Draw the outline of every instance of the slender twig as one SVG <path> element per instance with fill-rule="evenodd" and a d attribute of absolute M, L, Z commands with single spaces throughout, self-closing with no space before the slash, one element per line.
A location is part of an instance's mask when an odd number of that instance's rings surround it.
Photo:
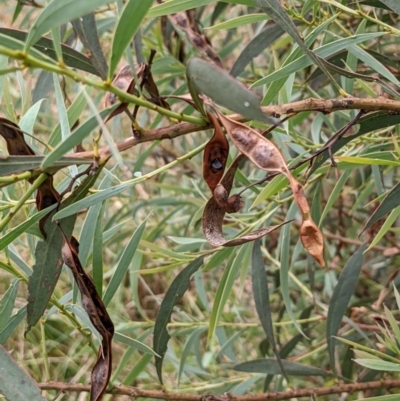
<path fill-rule="evenodd" d="M 343 236 L 331 233 L 324 230 L 324 234 L 325 236 L 334 240 L 338 240 L 342 242 L 354 245 L 360 246 L 364 243 L 361 241 L 355 239 L 344 237 Z M 374 245 L 373 249 L 384 252 L 386 250 L 390 248 L 378 245 Z"/>
<path fill-rule="evenodd" d="M 383 111 L 400 113 L 400 101 L 393 100 L 382 97 L 376 99 L 349 98 L 343 99 L 326 99 L 328 100 L 309 98 L 301 101 L 285 104 L 262 107 L 262 111 L 267 115 L 278 117 L 284 114 L 294 114 L 304 111 L 318 111 L 326 114 L 334 111 L 350 109 L 356 109 L 366 111 Z M 141 143 L 159 140 L 171 139 L 211 128 L 210 124 L 203 125 L 190 122 L 181 122 L 176 124 L 164 127 L 144 131 L 140 138 L 131 137 L 116 143 L 116 147 L 120 152 L 125 151 Z M 94 151 L 86 151 L 69 154 L 64 158 L 93 159 L 96 155 Z M 99 162 L 103 161 L 111 156 L 111 152 L 108 145 L 98 149 L 98 154 L 100 158 Z M 291 168 L 295 168 L 310 160 L 323 151 L 327 149 L 324 145 L 320 150 L 316 152 L 309 158 L 303 160 Z M 233 114 L 228 116 L 230 119 L 242 122 L 247 121 L 244 117 L 238 114 Z M 1 182 L 12 182 L 20 180 L 16 176 L 8 177 L 0 177 Z M 33 171 L 31 177 L 39 176 L 44 170 L 38 169 Z M 277 174 L 271 174 L 263 181 L 271 179 Z M 54 167 L 51 172 L 55 172 Z"/>
<path fill-rule="evenodd" d="M 378 381 L 360 383 L 342 384 L 329 387 L 323 387 L 308 389 L 294 389 L 289 391 L 268 393 L 240 395 L 226 394 L 218 396 L 218 401 L 272 401 L 285 400 L 293 398 L 301 398 L 322 396 L 332 394 L 351 393 L 368 390 L 400 388 L 400 380 L 382 380 Z M 215 400 L 215 396 L 209 395 L 196 394 L 173 392 L 167 392 L 160 390 L 144 390 L 137 388 L 120 385 L 109 390 L 105 393 L 116 395 L 125 395 L 132 396 L 134 400 L 139 397 L 154 399 L 185 401 L 208 401 Z M 38 383 L 41 390 L 56 390 L 64 392 L 90 392 L 90 385 L 76 384 L 71 384 L 59 382 Z"/>
<path fill-rule="evenodd" d="M 202 118 L 186 115 L 169 110 L 154 104 L 147 100 L 128 93 L 114 85 L 113 85 L 111 81 L 101 81 L 92 79 L 80 74 L 74 70 L 58 64 L 54 64 L 53 60 L 45 61 L 19 50 L 13 50 L 0 45 L 0 54 L 6 55 L 14 59 L 22 61 L 24 67 L 37 68 L 41 69 L 68 77 L 72 79 L 76 82 L 79 82 L 95 88 L 113 93 L 122 101 L 135 104 L 147 108 L 171 119 L 179 121 L 186 121 L 196 123 L 200 125 L 206 124 L 206 121 Z"/>
<path fill-rule="evenodd" d="M 262 111 L 267 115 L 279 118 L 283 115 L 294 114 L 304 111 L 318 111 L 327 114 L 334 111 L 356 109 L 364 112 L 371 111 L 381 111 L 400 112 L 400 101 L 393 100 L 381 97 L 375 99 L 350 98 L 342 99 L 319 99 L 309 98 L 304 100 L 286 104 L 278 105 L 274 105 L 262 107 Z M 116 146 L 119 151 L 124 151 L 140 143 L 147 142 L 152 142 L 156 140 L 172 139 L 181 136 L 211 128 L 211 125 L 202 125 L 186 122 L 181 122 L 177 124 L 165 127 L 144 131 L 139 139 L 131 137 L 117 143 Z M 68 155 L 68 156 L 82 158 L 93 158 L 93 152 L 88 151 Z M 99 155 L 103 157 L 110 157 L 110 151 L 108 147 L 103 147 L 99 149 Z M 244 117 L 238 114 L 233 114 L 228 116 L 230 119 L 242 122 L 247 121 Z M 353 120 L 352 125 L 358 121 Z M 323 147 L 324 151 L 327 149 Z"/>
<path fill-rule="evenodd" d="M 315 157 L 324 152 L 328 149 L 329 155 L 331 162 L 331 167 L 337 167 L 336 163 L 333 158 L 332 148 L 346 133 L 351 127 L 358 123 L 361 116 L 365 114 L 365 110 L 360 110 L 355 117 L 344 126 L 327 141 L 321 149 L 314 153 L 307 159 L 301 162 L 302 165 L 304 162 L 314 160 Z"/>
<path fill-rule="evenodd" d="M 23 207 L 25 203 L 30 197 L 37 189 L 48 177 L 47 173 L 42 173 L 32 184 L 26 191 L 22 196 L 20 200 L 12 207 L 8 213 L 0 222 L 0 231 L 2 231 L 7 225 L 19 210 Z"/>

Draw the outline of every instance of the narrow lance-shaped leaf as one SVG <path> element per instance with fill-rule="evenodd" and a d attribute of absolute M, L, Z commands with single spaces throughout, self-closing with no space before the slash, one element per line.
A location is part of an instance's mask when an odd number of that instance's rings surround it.
<path fill-rule="evenodd" d="M 400 206 L 397 206 L 397 207 L 393 209 L 385 221 L 380 228 L 377 234 L 376 234 L 371 242 L 368 247 L 367 250 L 368 251 L 377 245 L 377 244 L 382 238 L 390 229 L 396 221 L 400 214 Z"/>
<path fill-rule="evenodd" d="M 117 107 L 116 105 L 110 107 L 103 110 L 99 111 L 98 116 L 94 115 L 89 118 L 80 125 L 68 136 L 61 142 L 50 152 L 45 157 L 42 163 L 41 168 L 48 168 L 62 158 L 62 156 L 82 142 L 84 138 L 88 136 L 98 125 L 99 121 L 98 117 L 104 118 L 110 115 L 114 112 Z"/>
<path fill-rule="evenodd" d="M 60 26 L 63 24 L 75 19 L 83 16 L 91 12 L 98 7 L 103 6 L 114 1 L 115 0 L 92 0 L 88 1 L 72 0 L 64 0 L 62 1 L 54 1 L 48 4 L 41 13 L 31 27 L 26 41 L 25 48 L 27 50 L 38 41 L 40 37 L 52 29 Z"/>
<path fill-rule="evenodd" d="M 267 22 L 269 17 L 264 14 L 265 13 L 244 14 L 237 17 L 233 17 L 232 19 L 227 19 L 226 21 L 215 23 L 216 17 L 224 10 L 220 8 L 222 5 L 218 4 L 213 13 L 211 21 L 211 25 L 204 28 L 205 31 L 212 30 L 216 31 L 221 30 L 225 30 L 242 27 L 252 23 Z M 222 7 L 226 6 L 226 4 L 222 6 Z M 219 8 L 217 11 L 217 7 Z"/>
<path fill-rule="evenodd" d="M 340 91 L 340 86 L 336 82 L 325 65 L 324 60 L 318 56 L 305 45 L 303 37 L 301 37 L 294 24 L 291 20 L 286 13 L 279 0 L 255 0 L 256 2 L 267 15 L 268 15 L 290 35 L 299 46 L 313 61 L 326 75 L 331 81 Z"/>
<path fill-rule="evenodd" d="M 290 283 L 291 279 L 289 274 L 290 270 L 290 256 L 291 234 L 290 229 L 292 225 L 288 224 L 280 231 L 279 240 L 279 251 L 280 269 L 279 273 L 280 279 L 280 292 L 281 292 L 286 311 L 294 326 L 302 336 L 306 337 L 301 326 L 298 322 L 292 307 L 292 300 L 290 294 Z M 297 210 L 295 202 L 291 202 L 286 215 L 286 219 L 290 221 L 296 216 Z"/>
<path fill-rule="evenodd" d="M 41 394 L 41 392 L 39 388 L 29 375 L 23 370 L 11 356 L 4 347 L 0 345 L 0 393 L 4 395 L 8 400 L 29 401 L 45 401 Z"/>
<path fill-rule="evenodd" d="M 60 274 L 62 265 L 61 250 L 63 243 L 63 238 L 59 228 L 51 219 L 54 215 L 54 211 L 47 220 L 43 228 L 47 234 L 46 239 L 38 242 L 35 251 L 35 263 L 32 274 L 29 278 L 28 288 L 29 292 L 28 303 L 28 324 L 27 331 L 30 331 L 31 326 L 35 325 L 42 315 L 52 294 Z M 81 199 L 85 196 L 96 180 L 101 170 L 101 168 L 93 175 L 89 175 L 73 192 L 61 205 L 61 209 Z M 71 234 L 75 225 L 76 213 L 67 218 L 60 220 L 60 224 L 64 232 L 67 236 Z"/>
<path fill-rule="evenodd" d="M 148 15 L 149 18 L 153 18 L 171 14 L 203 6 L 214 2 L 214 0 L 184 0 L 186 1 L 178 0 L 173 0 L 171 1 L 165 2 L 161 4 L 158 4 L 152 7 Z"/>
<path fill-rule="evenodd" d="M 238 275 L 240 269 L 243 265 L 244 258 L 249 249 L 249 244 L 240 247 L 238 253 L 232 253 L 228 260 L 223 272 L 223 274 L 218 283 L 218 287 L 214 297 L 211 313 L 209 319 L 207 339 L 207 343 L 209 344 L 215 333 L 222 345 L 227 341 L 224 329 L 218 330 L 218 322 L 219 322 L 223 311 L 229 296 L 232 291 L 234 284 L 234 282 Z M 235 361 L 235 356 L 231 359 Z"/>
<path fill-rule="evenodd" d="M 0 176 L 8 176 L 31 170 L 39 169 L 42 165 L 45 156 L 33 156 L 27 155 L 29 156 L 3 156 L 0 160 Z M 90 164 L 92 161 L 88 159 L 67 157 L 63 157 L 49 166 L 54 171 L 74 164 L 77 165 Z M 3 181 L 0 186 L 4 186 L 9 185 L 9 183 Z M 40 173 L 36 174 L 39 175 Z"/>
<path fill-rule="evenodd" d="M 87 105 L 87 98 L 85 95 L 85 90 L 83 89 L 72 103 L 70 107 L 69 107 L 67 111 L 68 117 L 68 122 L 70 127 L 75 127 L 80 124 L 79 119 L 82 115 L 83 111 Z M 52 147 L 56 147 L 61 141 L 61 123 L 59 122 L 54 128 L 48 140 L 48 144 Z M 52 87 L 54 82 L 51 74 Z"/>
<path fill-rule="evenodd" d="M 400 205 L 400 183 L 398 183 L 387 193 L 385 197 L 380 204 L 374 211 L 363 228 L 360 234 L 361 235 L 362 233 L 387 214 Z"/>
<path fill-rule="evenodd" d="M 267 25 L 266 29 L 253 38 L 250 42 L 244 49 L 241 53 L 238 58 L 235 62 L 230 72 L 232 76 L 236 77 L 241 74 L 245 68 L 250 62 L 254 58 L 256 57 L 284 33 L 284 31 L 278 24 Z"/>
<path fill-rule="evenodd" d="M 351 135 L 343 136 L 329 148 L 328 147 L 319 155 L 315 158 L 309 173 L 310 175 L 327 160 L 333 155 L 345 146 L 345 145 L 359 137 L 373 131 L 389 127 L 400 123 L 400 114 L 392 114 L 385 112 L 379 111 L 370 113 L 360 119 L 359 124 L 360 126 L 358 132 Z"/>
<path fill-rule="evenodd" d="M 390 8 L 383 4 L 383 2 L 379 0 L 359 0 L 359 4 L 362 5 L 366 5 L 374 7 L 381 8 L 386 10 L 390 10 Z M 397 0 L 393 0 L 395 1 Z"/>
<path fill-rule="evenodd" d="M 351 257 L 347 262 L 340 275 L 332 296 L 328 310 L 327 321 L 326 335 L 331 366 L 332 370 L 335 371 L 335 339 L 331 337 L 338 335 L 337 334 L 350 299 L 355 289 L 361 269 L 363 260 L 363 253 L 367 247 L 367 243 L 364 243 Z"/>
<path fill-rule="evenodd" d="M 79 19 L 72 21 L 72 24 L 79 38 L 86 50 L 88 50 L 90 62 L 96 70 L 97 74 L 104 80 L 107 76 L 108 66 L 102 50 L 97 31 L 97 27 L 94 13 L 92 12 Z"/>
<path fill-rule="evenodd" d="M 379 37 L 384 35 L 383 31 L 374 33 L 361 34 L 339 39 L 322 46 L 316 49 L 315 52 L 320 58 L 331 56 L 337 52 L 342 51 L 346 47 L 353 44 L 356 44 Z M 287 64 L 285 63 L 280 69 L 273 72 L 267 76 L 262 78 L 254 83 L 251 87 L 255 87 L 273 82 L 273 81 L 282 79 L 313 64 L 312 60 L 308 57 L 307 53 L 303 55 Z"/>
<path fill-rule="evenodd" d="M 110 66 L 107 78 L 112 79 L 113 75 L 120 60 L 124 53 L 126 48 L 137 31 L 143 19 L 146 15 L 153 3 L 153 0 L 143 0 L 139 1 L 135 0 L 129 0 L 125 6 L 118 21 L 113 40 L 111 54 Z"/>
<path fill-rule="evenodd" d="M 252 373 L 258 373 L 278 375 L 281 374 L 281 368 L 277 360 L 269 358 L 260 359 L 244 362 L 236 365 L 232 368 L 237 371 Z M 284 368 L 286 373 L 290 376 L 319 376 L 326 377 L 331 374 L 319 368 L 285 360 L 282 360 L 282 364 Z"/>
<path fill-rule="evenodd" d="M 124 191 L 128 188 L 133 186 L 135 184 L 127 183 L 123 183 L 91 195 L 80 201 L 77 201 L 61 210 L 56 213 L 53 217 L 53 219 L 61 219 L 77 213 L 82 210 L 92 206 Z"/>
<path fill-rule="evenodd" d="M 4 329 L 10 318 L 13 310 L 16 298 L 20 279 L 15 279 L 5 293 L 0 301 L 0 333 Z"/>
<path fill-rule="evenodd" d="M 152 348 L 140 341 L 127 336 L 121 333 L 117 332 L 115 332 L 113 338 L 114 341 L 117 341 L 127 345 L 140 351 L 152 355 L 150 356 L 155 356 L 157 355 Z M 142 337 L 141 335 L 139 338 Z"/>
<path fill-rule="evenodd" d="M 53 41 L 53 47 L 56 54 L 57 60 L 59 63 L 63 63 L 63 57 L 61 47 L 61 36 L 60 27 L 57 27 L 51 30 L 51 34 Z"/>
<path fill-rule="evenodd" d="M 158 377 L 161 383 L 163 383 L 162 376 L 162 367 L 165 354 L 167 350 L 167 346 L 170 336 L 167 329 L 167 326 L 171 318 L 174 307 L 179 301 L 188 288 L 190 283 L 190 277 L 203 265 L 203 257 L 199 257 L 192 262 L 181 271 L 176 277 L 167 291 L 159 309 L 154 328 L 153 347 L 154 351 L 160 356 L 156 358 L 156 368 Z"/>
<path fill-rule="evenodd" d="M 400 15 L 400 5 L 398 1 L 396 0 L 380 0 L 384 5 L 388 7 L 396 13 Z"/>
<path fill-rule="evenodd" d="M 188 356 L 192 348 L 198 348 L 201 340 L 200 337 L 206 329 L 206 327 L 200 327 L 196 329 L 195 329 L 187 339 L 185 345 L 183 346 L 182 353 L 180 360 L 178 376 L 178 385 L 185 367 L 185 363 Z"/>
<path fill-rule="evenodd" d="M 354 359 L 355 362 L 366 368 L 376 370 L 387 372 L 400 372 L 400 364 L 382 360 L 372 359 L 366 359 L 356 358 L 358 359 Z"/>
<path fill-rule="evenodd" d="M 130 265 L 144 231 L 146 225 L 146 221 L 145 219 L 134 232 L 123 253 L 116 269 L 105 292 L 103 299 L 104 304 L 107 306 L 119 287 Z"/>
<path fill-rule="evenodd" d="M 261 251 L 261 245 L 259 240 L 253 244 L 252 261 L 252 283 L 254 299 L 257 313 L 265 333 L 275 355 L 282 374 L 288 379 L 279 354 L 275 340 L 270 306 L 269 297 L 268 284 Z"/>
<path fill-rule="evenodd" d="M 23 307 L 19 309 L 16 313 L 12 315 L 5 326 L 1 331 L 0 329 L 0 344 L 5 344 L 6 342 L 15 330 L 17 327 L 23 320 L 27 314 L 27 308 L 28 307 L 24 306 Z"/>
<path fill-rule="evenodd" d="M 93 66 L 90 61 L 85 55 L 62 43 L 61 45 L 61 49 L 63 56 L 63 61 L 67 66 L 98 75 L 98 73 Z M 17 39 L 17 41 L 8 42 L 6 45 L 14 50 L 22 50 L 28 33 L 25 31 L 4 27 L 0 27 L 0 38 L 2 35 L 2 40 L 8 37 Z M 57 56 L 53 48 L 53 41 L 47 37 L 43 37 L 36 42 L 36 43 L 33 47 L 35 50 L 35 57 L 47 55 L 53 60 L 57 60 Z"/>
<path fill-rule="evenodd" d="M 80 241 L 80 260 L 83 267 L 85 268 L 90 254 L 93 252 L 92 269 L 93 280 L 95 284 L 98 293 L 102 298 L 102 289 L 103 283 L 102 276 L 103 270 L 102 255 L 98 256 L 97 254 L 103 251 L 103 229 L 99 230 L 99 228 L 103 228 L 103 215 L 105 207 L 105 203 L 102 204 L 98 204 L 93 207 L 89 208 L 80 232 L 79 243 Z M 102 190 L 109 187 L 114 178 L 111 174 L 106 174 L 100 183 L 97 189 Z M 100 266 L 97 265 L 97 258 L 100 258 Z M 102 280 L 95 280 L 100 276 Z M 98 276 L 98 267 L 101 272 Z"/>
<path fill-rule="evenodd" d="M 45 99 L 40 99 L 29 108 L 26 112 L 20 119 L 18 123 L 18 125 L 22 131 L 26 134 L 28 134 L 32 135 L 34 130 L 34 126 L 35 124 L 42 104 Z M 33 142 L 31 146 L 34 146 Z"/>

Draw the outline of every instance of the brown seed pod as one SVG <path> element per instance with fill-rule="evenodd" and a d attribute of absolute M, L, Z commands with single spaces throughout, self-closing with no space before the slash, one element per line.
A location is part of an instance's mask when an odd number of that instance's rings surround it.
<path fill-rule="evenodd" d="M 301 225 L 300 230 L 300 238 L 304 247 L 311 256 L 319 263 L 321 267 L 325 267 L 324 252 L 324 245 L 323 234 L 316 225 L 314 221 L 310 219 L 304 219 Z"/>
<path fill-rule="evenodd" d="M 235 213 L 239 211 L 243 207 L 244 203 L 239 194 L 235 194 L 229 197 L 228 193 L 222 184 L 218 184 L 214 190 L 214 198 L 218 205 L 228 213 Z"/>
<path fill-rule="evenodd" d="M 26 142 L 24 137 L 23 132 L 18 125 L 9 120 L 5 118 L 0 118 L 0 135 L 5 139 L 9 155 L 28 156 L 35 155 L 34 151 L 32 150 Z"/>
<path fill-rule="evenodd" d="M 112 368 L 112 352 L 111 345 L 114 332 L 114 325 L 101 298 L 98 294 L 92 279 L 84 270 L 78 257 L 79 247 L 79 242 L 72 236 L 69 240 L 61 228 L 63 239 L 62 256 L 64 262 L 71 270 L 82 298 L 82 304 L 91 322 L 102 337 L 101 347 L 99 348 L 97 360 L 92 370 L 91 377 L 91 388 L 90 401 L 99 401 L 101 400 L 109 382 Z"/>
<path fill-rule="evenodd" d="M 312 220 L 310 216 L 310 208 L 302 187 L 292 175 L 279 149 L 270 141 L 251 128 L 243 124 L 228 118 L 217 111 L 220 121 L 221 121 L 236 148 L 250 159 L 255 165 L 264 170 L 274 172 L 279 172 L 285 175 L 289 181 L 295 200 L 298 205 L 301 212 L 303 221 L 300 230 L 300 237 L 303 245 L 307 252 L 323 267 L 325 267 L 323 234 Z M 228 203 L 222 196 L 222 191 L 218 191 L 222 201 Z"/>
<path fill-rule="evenodd" d="M 214 195 L 207 203 L 203 214 L 202 223 L 203 234 L 207 241 L 213 246 L 223 246 L 227 247 L 240 245 L 260 238 L 272 232 L 288 222 L 275 226 L 267 227 L 245 234 L 237 238 L 230 240 L 226 240 L 223 234 L 223 224 L 225 213 L 239 210 L 242 205 L 240 197 L 236 195 L 229 197 L 229 193 L 231 190 L 235 173 L 244 155 L 239 155 L 234 161 L 217 187 L 215 188 Z M 216 199 L 216 195 L 220 197 L 219 201 L 223 203 L 221 207 Z M 232 211 L 226 210 L 231 208 Z"/>
<path fill-rule="evenodd" d="M 229 144 L 224 133 L 223 132 L 217 118 L 210 113 L 208 113 L 209 118 L 214 128 L 214 134 L 204 149 L 203 158 L 203 177 L 212 192 L 220 181 L 224 173 L 229 150 Z"/>
<path fill-rule="evenodd" d="M 289 171 L 282 155 L 276 146 L 270 141 L 251 128 L 246 125 L 230 119 L 223 115 L 218 113 L 219 118 L 231 138 L 233 143 L 238 150 L 245 155 L 256 165 L 261 169 L 273 172 L 280 172 L 285 173 Z"/>

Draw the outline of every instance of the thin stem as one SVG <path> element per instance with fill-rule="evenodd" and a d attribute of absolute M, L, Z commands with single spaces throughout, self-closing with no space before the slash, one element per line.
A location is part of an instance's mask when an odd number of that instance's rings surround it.
<path fill-rule="evenodd" d="M 20 181 L 28 179 L 32 177 L 32 172 L 28 171 L 25 172 L 18 175 L 14 174 L 13 174 L 9 176 L 0 177 L 0 187 L 2 183 L 11 184 Z"/>
<path fill-rule="evenodd" d="M 45 325 L 43 320 L 41 318 L 40 323 L 41 341 L 41 345 L 43 357 L 45 373 L 46 380 L 47 380 L 51 377 L 50 372 L 48 357 L 46 345 Z"/>
<path fill-rule="evenodd" d="M 65 315 L 74 325 L 76 328 L 80 333 L 82 335 L 86 338 L 90 346 L 94 351 L 96 353 L 98 352 L 97 348 L 94 343 L 93 340 L 91 333 L 88 333 L 83 330 L 82 327 L 77 319 L 74 314 L 70 312 L 61 304 L 56 300 L 52 298 L 51 297 L 50 304 L 51 304 L 55 306 L 59 309 L 61 314 Z"/>
<path fill-rule="evenodd" d="M 342 384 L 328 387 L 317 387 L 306 389 L 294 389 L 282 392 L 275 392 L 256 394 L 236 395 L 226 393 L 218 396 L 210 396 L 209 400 L 228 401 L 273 401 L 286 400 L 298 398 L 312 398 L 324 396 L 332 394 L 349 393 L 360 391 L 383 389 L 391 389 L 400 387 L 400 380 L 379 380 L 370 382 Z M 136 399 L 140 397 L 150 399 L 174 400 L 179 401 L 203 401 L 208 398 L 203 394 L 199 394 L 176 392 L 160 390 L 147 390 L 120 385 L 106 391 L 107 394 L 120 395 L 127 395 Z M 63 382 L 50 382 L 46 383 L 38 383 L 39 388 L 43 390 L 56 390 L 66 392 L 90 392 L 90 385 L 62 383 Z"/>
<path fill-rule="evenodd" d="M 49 304 L 53 305 L 59 309 L 61 314 L 65 316 L 72 322 L 75 327 L 87 340 L 92 349 L 97 353 L 97 348 L 95 345 L 91 334 L 84 331 L 81 326 L 79 322 L 76 318 L 74 314 L 69 311 L 52 296 L 49 302 Z M 16 277 L 21 279 L 24 283 L 28 283 L 28 277 L 22 274 L 14 268 L 11 264 L 7 264 L 0 261 L 0 267 L 14 275 Z M 49 374 L 48 377 L 52 377 Z"/>
<path fill-rule="evenodd" d="M 0 222 L 0 232 L 3 230 L 15 215 L 22 207 L 29 198 L 48 177 L 47 173 L 42 173 L 33 183 L 26 191 L 22 197 L 17 203 L 16 205 L 11 208 L 9 212 Z"/>
<path fill-rule="evenodd" d="M 187 328 L 208 327 L 209 323 L 208 321 L 200 322 L 174 322 L 168 323 L 167 327 L 171 329 L 174 328 Z M 225 322 L 218 322 L 217 327 L 225 327 L 237 329 L 255 328 L 259 328 L 260 324 L 255 322 L 255 323 L 226 322 Z M 150 328 L 154 326 L 155 322 L 149 321 L 145 322 L 138 322 L 130 323 L 128 327 L 137 328 Z M 300 324 L 318 322 L 326 319 L 324 316 L 315 316 L 305 319 L 299 319 L 296 321 Z M 294 321 L 288 320 L 286 321 L 273 322 L 273 327 L 279 327 L 292 326 Z"/>
<path fill-rule="evenodd" d="M 336 339 L 344 343 L 360 350 L 364 351 L 377 357 L 399 365 L 399 360 L 396 358 L 382 352 L 373 349 L 358 343 L 353 342 L 341 337 L 333 337 Z"/>
<path fill-rule="evenodd" d="M 400 30 L 397 29 L 381 21 L 380 20 L 369 16 L 360 10 L 354 10 L 334 0 L 322 0 L 320 1 L 333 6 L 336 7 L 346 13 L 357 17 L 361 17 L 366 19 L 372 22 L 377 25 L 381 26 L 387 30 L 391 33 L 398 35 L 400 35 Z"/>
<path fill-rule="evenodd" d="M 375 99 L 370 98 L 322 99 L 309 98 L 301 101 L 279 105 L 274 105 L 262 107 L 262 110 L 265 114 L 280 118 L 283 114 L 290 115 L 305 111 L 317 111 L 326 114 L 340 110 L 350 110 L 377 111 L 400 112 L 400 101 L 393 100 L 383 97 L 379 97 Z M 127 150 L 141 143 L 149 142 L 153 142 L 158 140 L 171 139 L 210 128 L 210 125 L 200 125 L 196 123 L 182 122 L 170 126 L 144 131 L 140 138 L 129 137 L 115 144 L 119 152 Z M 103 161 L 112 155 L 110 148 L 107 146 L 98 149 L 98 156 L 94 151 L 87 151 L 70 154 L 67 157 L 85 159 L 93 159 L 97 156 L 101 158 Z M 17 181 L 39 175 L 43 170 L 37 169 L 31 172 L 26 172 L 19 175 L 12 175 L 8 177 L 0 177 L 0 187 Z M 298 163 L 294 168 L 312 159 L 318 154 L 326 150 L 325 145 L 310 157 Z M 227 116 L 231 119 L 242 122 L 247 121 L 244 117 L 238 114 L 234 114 Z M 52 167 L 52 174 L 65 166 L 59 167 Z M 277 174 L 272 174 L 261 182 L 263 182 L 274 177 Z M 202 123 L 206 122 L 200 119 Z"/>
<path fill-rule="evenodd" d="M 12 50 L 4 46 L 0 46 L 0 54 L 3 54 L 23 62 L 26 67 L 30 67 L 37 68 L 65 76 L 70 78 L 77 82 L 83 83 L 95 88 L 113 93 L 118 96 L 121 100 L 147 108 L 172 119 L 179 121 L 185 121 L 201 125 L 205 125 L 208 123 L 202 118 L 198 118 L 186 115 L 181 113 L 177 113 L 156 105 L 144 99 L 127 93 L 120 89 L 109 81 L 99 82 L 82 75 L 80 75 L 74 71 L 63 66 L 58 65 L 38 59 L 33 56 L 22 51 L 18 51 Z"/>

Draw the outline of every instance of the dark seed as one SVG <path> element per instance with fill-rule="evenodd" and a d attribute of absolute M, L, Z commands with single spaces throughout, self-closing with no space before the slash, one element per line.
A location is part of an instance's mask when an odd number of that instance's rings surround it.
<path fill-rule="evenodd" d="M 211 161 L 211 166 L 213 169 L 218 171 L 223 169 L 223 165 L 220 159 L 215 159 Z"/>

